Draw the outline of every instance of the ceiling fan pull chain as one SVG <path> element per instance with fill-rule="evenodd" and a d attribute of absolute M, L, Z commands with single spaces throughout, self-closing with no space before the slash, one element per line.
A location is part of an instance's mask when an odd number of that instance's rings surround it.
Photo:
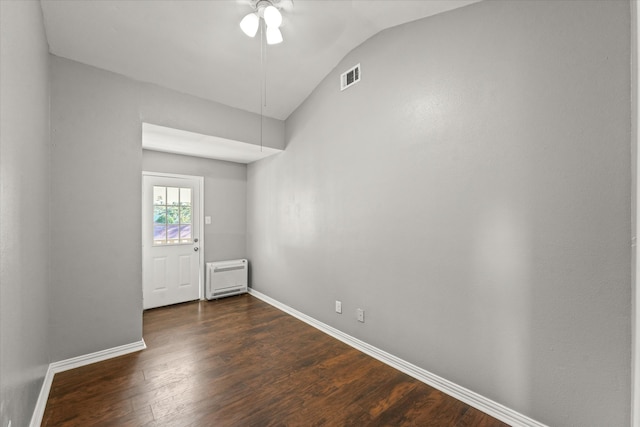
<path fill-rule="evenodd" d="M 264 43 L 264 26 L 261 26 L 260 35 L 260 64 L 261 68 L 260 89 L 261 98 L 260 103 L 260 147 L 261 153 L 263 150 L 263 104 L 265 104 L 266 93 L 265 89 L 266 83 L 264 77 L 264 65 L 265 59 L 264 50 L 265 52 Z"/>

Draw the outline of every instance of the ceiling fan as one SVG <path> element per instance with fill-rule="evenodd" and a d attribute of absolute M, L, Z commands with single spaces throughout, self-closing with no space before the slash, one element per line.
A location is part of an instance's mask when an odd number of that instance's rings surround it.
<path fill-rule="evenodd" d="M 262 21 L 266 29 L 266 40 L 269 45 L 277 44 L 283 42 L 283 37 L 280 28 L 283 20 L 281 10 L 291 10 L 293 6 L 293 0 L 250 0 L 249 4 L 254 11 L 244 16 L 240 23 L 240 27 L 245 34 L 250 37 L 255 37 Z"/>

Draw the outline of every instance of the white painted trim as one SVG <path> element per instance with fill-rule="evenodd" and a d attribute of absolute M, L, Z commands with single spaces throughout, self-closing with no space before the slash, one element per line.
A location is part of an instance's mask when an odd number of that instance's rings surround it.
<path fill-rule="evenodd" d="M 200 256 L 199 261 L 200 268 L 199 269 L 199 279 L 200 287 L 199 296 L 200 300 L 205 300 L 205 279 L 204 275 L 205 259 L 205 240 L 204 215 L 205 197 L 204 186 L 205 184 L 203 175 L 200 178 L 199 193 L 200 202 L 199 217 L 199 231 L 200 229 L 199 238 L 200 247 L 199 256 Z"/>
<path fill-rule="evenodd" d="M 146 345 L 143 338 L 140 341 L 84 355 L 56 362 L 50 364 L 47 370 L 30 423 L 30 427 L 38 427 L 41 425 L 52 383 L 55 374 L 83 366 L 132 353 L 146 349 Z"/>
<path fill-rule="evenodd" d="M 198 176 L 160 172 L 142 171 L 142 176 L 153 176 L 184 179 L 195 180 L 199 181 L 199 196 L 200 200 L 199 217 L 199 228 L 200 232 L 199 241 L 200 245 L 199 256 L 199 300 L 205 300 L 205 279 L 204 275 L 205 257 L 205 245 L 204 212 L 205 197 L 204 186 L 204 176 Z M 143 199 L 143 204 L 142 209 L 145 208 Z M 144 248 L 142 255 L 144 257 Z M 144 258 L 142 262 L 144 263 Z"/>
<path fill-rule="evenodd" d="M 249 293 L 259 299 L 293 316 L 317 329 L 386 364 L 467 404 L 481 411 L 514 427 L 547 427 L 547 426 L 496 402 L 408 362 L 332 327 L 298 311 L 249 287 Z"/>
<path fill-rule="evenodd" d="M 47 402 L 51 387 L 53 381 L 54 373 L 50 364 L 47 370 L 32 416 L 30 424 L 29 423 L 30 427 L 41 427 L 42 421 L 46 407 Z"/>
<path fill-rule="evenodd" d="M 52 363 L 50 366 L 54 374 L 84 366 L 124 355 L 146 349 L 146 345 L 143 338 L 140 341 L 84 355 Z"/>

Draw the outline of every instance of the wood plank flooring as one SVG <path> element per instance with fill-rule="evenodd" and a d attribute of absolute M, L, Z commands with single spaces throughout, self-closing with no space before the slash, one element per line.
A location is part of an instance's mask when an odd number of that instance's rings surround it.
<path fill-rule="evenodd" d="M 148 348 L 143 351 L 82 367 L 55 375 L 43 420 L 43 426 L 142 426 L 150 427 L 223 426 L 400 426 L 505 427 L 503 423 L 400 372 L 358 351 L 249 295 L 243 295 L 210 302 L 203 301 L 150 310 L 144 313 L 144 338 Z"/>

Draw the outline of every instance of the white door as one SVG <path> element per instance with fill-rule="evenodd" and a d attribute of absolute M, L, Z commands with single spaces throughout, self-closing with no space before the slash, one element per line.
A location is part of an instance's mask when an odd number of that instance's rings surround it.
<path fill-rule="evenodd" d="M 143 263 L 143 308 L 147 309 L 199 299 L 201 286 L 201 258 L 200 219 L 202 177 L 152 174 L 145 171 L 143 175 L 142 229 Z"/>

